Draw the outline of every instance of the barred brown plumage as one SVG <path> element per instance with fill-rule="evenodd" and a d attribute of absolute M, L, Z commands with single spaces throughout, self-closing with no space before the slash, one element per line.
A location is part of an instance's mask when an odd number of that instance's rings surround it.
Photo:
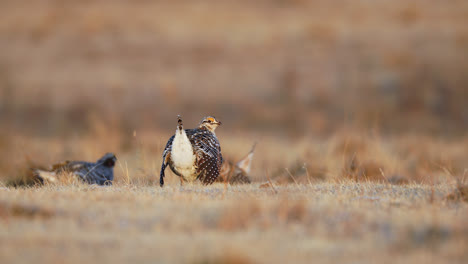
<path fill-rule="evenodd" d="M 38 169 L 34 170 L 35 176 L 42 181 L 54 182 L 58 181 L 58 175 L 66 173 L 70 173 L 79 177 L 80 179 L 89 184 L 107 185 L 111 185 L 114 178 L 113 170 L 116 160 L 115 155 L 111 153 L 107 153 L 96 162 L 94 163 L 90 162 L 78 161 L 65 161 L 65 162 L 53 165 L 50 170 L 40 170 Z"/>
<path fill-rule="evenodd" d="M 249 176 L 255 148 L 256 144 L 254 144 L 252 148 L 248 154 L 242 159 L 238 162 L 234 164 L 233 162 L 229 161 L 224 161 L 221 168 L 219 176 L 216 180 L 218 182 L 223 182 L 233 184 L 247 184 L 252 182 Z"/>
<path fill-rule="evenodd" d="M 197 179 L 201 181 L 205 184 L 210 184 L 214 182 L 219 175 L 220 168 L 223 161 L 222 157 L 220 144 L 214 132 L 221 123 L 212 116 L 205 117 L 201 122 L 198 128 L 192 129 L 183 129 L 182 120 L 178 115 L 178 124 L 175 135 L 170 138 L 167 143 L 163 153 L 163 159 L 160 176 L 160 185 L 164 186 L 165 169 L 168 165 L 175 174 L 185 181 L 193 182 Z"/>

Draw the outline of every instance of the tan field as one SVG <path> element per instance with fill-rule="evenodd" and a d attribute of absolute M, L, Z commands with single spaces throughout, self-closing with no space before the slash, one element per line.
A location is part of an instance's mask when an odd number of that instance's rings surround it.
<path fill-rule="evenodd" d="M 382 1 L 285 0 L 127 1 L 3 0 L 0 6 L 0 263 L 338 263 L 468 263 L 468 1 Z M 178 178 L 168 169 L 165 188 L 158 187 L 162 152 L 169 137 L 175 132 L 178 114 L 183 115 L 185 128 L 194 128 L 204 115 L 214 115 L 224 124 L 216 130 L 225 160 L 236 163 L 257 143 L 250 175 L 253 184 L 237 185 L 218 183 L 206 187 L 198 183 L 181 185 Z M 66 160 L 95 161 L 108 151 L 117 155 L 114 186 L 102 187 L 82 183 L 68 174 L 55 184 L 36 185 L 31 180 L 31 168 L 42 168 Z"/>
<path fill-rule="evenodd" d="M 226 187 L 219 183 L 209 187 L 197 186 L 169 186 L 163 189 L 151 186 L 118 185 L 110 188 L 91 187 L 82 185 L 66 186 L 50 186 L 38 189 L 1 190 L 0 198 L 4 201 L 0 206 L 2 219 L 0 240 L 2 244 L 0 251 L 3 263 L 17 262 L 26 263 L 81 263 L 85 262 L 136 263 L 306 263 L 314 262 L 327 263 L 465 263 L 467 259 L 467 205 L 448 202 L 443 199 L 447 193 L 452 191 L 452 186 L 442 184 L 393 186 L 386 184 L 344 182 L 281 186 L 272 189 L 260 188 L 256 185 Z"/>
<path fill-rule="evenodd" d="M 165 187 L 160 189 L 158 181 L 160 153 L 151 151 L 150 140 L 141 140 L 141 145 L 131 152 L 121 156 L 115 169 L 117 177 L 113 187 L 88 186 L 71 178 L 64 178 L 62 183 L 36 187 L 0 188 L 0 255 L 3 263 L 80 263 L 84 262 L 143 263 L 308 263 L 312 261 L 323 263 L 465 263 L 468 259 L 467 251 L 468 243 L 468 188 L 457 184 L 457 179 L 463 182 L 467 171 L 461 171 L 466 155 L 466 142 L 430 142 L 426 139 L 384 140 L 369 137 L 362 140 L 342 142 L 333 138 L 323 142 L 296 142 L 292 148 L 264 140 L 259 143 L 253 165 L 253 183 L 249 185 L 233 185 L 218 183 L 211 186 L 196 184 L 181 184 L 172 173 L 167 174 Z M 248 145 L 235 147 L 235 141 L 224 140 L 221 131 L 219 137 L 226 151 L 224 156 L 233 157 L 248 150 Z M 53 142 L 37 143 L 38 152 L 33 151 L 30 155 L 40 157 L 40 152 L 46 145 L 54 146 Z M 86 150 L 100 143 L 89 140 L 76 143 Z M 353 151 L 356 162 L 348 161 L 347 151 Z M 35 143 L 17 140 L 28 146 Z M 283 154 L 282 149 L 288 149 L 292 154 Z M 162 145 L 153 148 L 160 151 Z"/>

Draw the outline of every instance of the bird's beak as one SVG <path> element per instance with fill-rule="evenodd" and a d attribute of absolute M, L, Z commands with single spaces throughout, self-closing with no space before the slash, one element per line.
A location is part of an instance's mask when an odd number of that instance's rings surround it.
<path fill-rule="evenodd" d="M 219 121 L 215 124 L 219 125 L 223 124 Z"/>

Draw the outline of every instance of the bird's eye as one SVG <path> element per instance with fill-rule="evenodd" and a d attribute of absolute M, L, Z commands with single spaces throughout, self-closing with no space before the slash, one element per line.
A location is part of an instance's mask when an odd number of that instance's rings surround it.
<path fill-rule="evenodd" d="M 106 159 L 105 166 L 110 167 L 116 166 L 115 165 L 115 161 L 112 159 L 108 159 L 107 161 Z"/>
<path fill-rule="evenodd" d="M 206 120 L 210 123 L 213 123 L 214 121 L 214 119 L 213 118 L 209 118 Z"/>

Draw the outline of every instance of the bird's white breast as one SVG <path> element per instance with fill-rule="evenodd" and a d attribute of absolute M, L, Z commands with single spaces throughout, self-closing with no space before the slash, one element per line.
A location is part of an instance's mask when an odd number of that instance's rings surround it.
<path fill-rule="evenodd" d="M 192 145 L 183 128 L 181 131 L 177 130 L 172 144 L 171 156 L 175 167 L 179 173 L 181 173 L 184 178 L 189 181 L 194 181 L 196 177 L 195 172 L 196 171 L 195 166 L 195 161 L 196 157 L 195 157 Z"/>

